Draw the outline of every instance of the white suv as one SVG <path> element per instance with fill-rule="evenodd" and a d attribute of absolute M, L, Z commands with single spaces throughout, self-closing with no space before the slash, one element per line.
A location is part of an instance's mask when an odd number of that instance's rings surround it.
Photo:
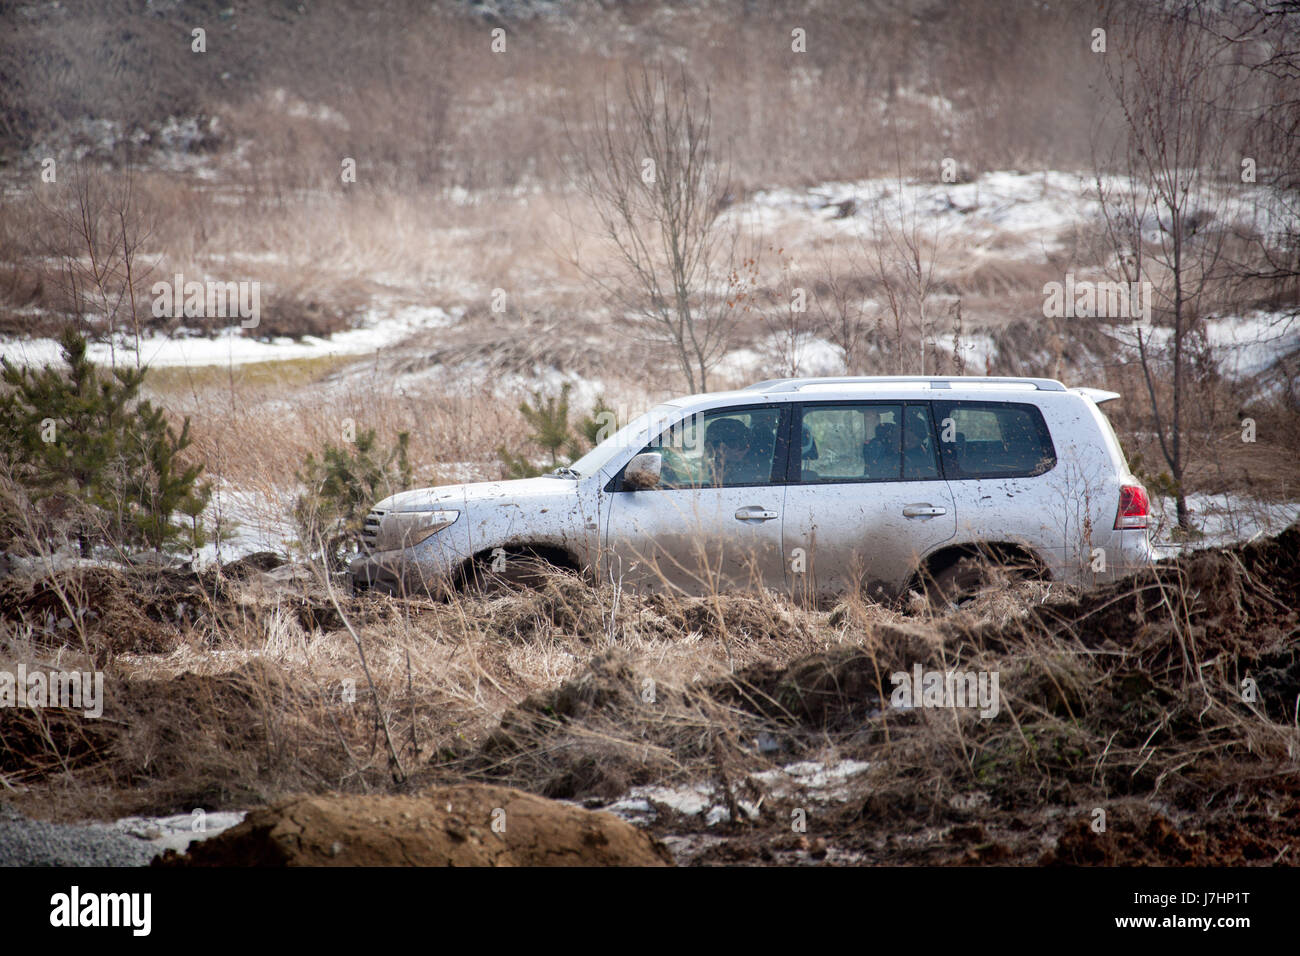
<path fill-rule="evenodd" d="M 1119 395 L 1042 379 L 954 377 L 856 377 L 771 380 L 736 391 L 697 395 L 662 404 L 624 427 L 570 466 L 540 478 L 444 486 L 401 493 L 379 502 L 366 520 L 362 553 L 351 564 L 353 585 L 397 592 L 517 577 L 540 560 L 629 586 L 672 587 L 695 593 L 734 587 L 768 587 L 819 598 L 855 590 L 889 598 L 917 588 L 950 602 L 983 583 L 993 566 L 1084 584 L 1126 573 L 1152 562 L 1146 492 L 1131 474 L 1114 432 L 1098 405 Z"/>

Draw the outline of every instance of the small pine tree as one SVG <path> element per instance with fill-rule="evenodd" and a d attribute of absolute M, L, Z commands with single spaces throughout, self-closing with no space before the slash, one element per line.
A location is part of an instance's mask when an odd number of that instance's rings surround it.
<path fill-rule="evenodd" d="M 369 429 L 358 434 L 353 442 L 342 447 L 327 443 L 321 450 L 319 458 L 313 453 L 308 455 L 297 477 L 306 489 L 295 501 L 294 515 L 303 548 L 311 554 L 319 540 L 323 548 L 322 558 L 330 570 L 340 570 L 359 541 L 365 517 L 372 503 L 411 486 L 412 472 L 409 460 L 409 432 L 399 432 L 396 445 L 385 453 L 379 450 L 375 430 Z"/>
<path fill-rule="evenodd" d="M 580 424 L 579 428 L 588 448 L 593 447 L 605 438 L 609 437 L 609 432 L 602 434 L 612 420 L 616 428 L 618 423 L 613 419 L 614 410 L 607 405 L 603 395 L 597 397 L 590 415 L 586 416 Z"/>
<path fill-rule="evenodd" d="M 603 398 L 598 399 L 592 415 L 585 417 L 574 430 L 569 421 L 570 408 L 569 403 L 570 384 L 564 383 L 558 395 L 544 396 L 539 390 L 532 393 L 532 402 L 525 401 L 520 404 L 519 410 L 533 430 L 528 439 L 550 455 L 550 469 L 569 464 L 594 444 L 604 423 L 598 419 L 601 412 L 613 411 L 604 405 Z M 496 449 L 506 478 L 534 477 L 543 473 L 543 469 L 537 467 L 523 454 L 516 454 L 501 446 Z M 561 462 L 561 450 L 568 457 Z"/>
<path fill-rule="evenodd" d="M 567 382 L 561 386 L 559 395 L 544 396 L 539 392 L 533 392 L 533 404 L 525 401 L 520 404 L 519 410 L 533 430 L 529 438 L 549 454 L 552 468 L 559 466 L 558 455 L 561 449 L 567 448 L 572 455 L 575 447 L 569 424 L 569 394 L 572 387 Z"/>
<path fill-rule="evenodd" d="M 207 497 L 196 483 L 203 470 L 201 464 L 186 465 L 179 461 L 179 454 L 193 444 L 189 432 L 189 420 L 185 421 L 178 437 L 168 425 L 162 410 L 145 401 L 136 408 L 140 421 L 138 454 L 150 465 L 129 483 L 129 491 L 138 504 L 133 516 L 140 536 L 153 550 L 162 550 L 180 540 L 187 531 L 184 525 L 175 523 L 173 518 L 177 511 L 192 518 L 206 506 Z"/>
<path fill-rule="evenodd" d="M 10 464 L 11 476 L 33 502 L 72 516 L 69 529 L 86 555 L 95 541 L 161 550 L 175 545 L 184 528 L 173 521 L 177 511 L 201 511 L 195 487 L 204 466 L 184 463 L 181 456 L 191 443 L 188 417 L 178 437 L 169 426 L 163 410 L 137 398 L 147 370 L 117 369 L 105 376 L 88 358 L 85 338 L 70 328 L 60 338 L 66 370 L 50 365 L 36 371 L 3 361 L 0 378 L 6 388 L 0 398 L 0 448 Z"/>
<path fill-rule="evenodd" d="M 196 550 L 204 546 L 207 542 L 207 534 L 201 519 L 203 513 L 207 508 L 212 496 L 213 488 L 211 482 L 205 482 L 197 486 L 193 493 L 184 499 L 178 509 L 189 521 L 188 536 L 188 544 L 191 549 Z"/>

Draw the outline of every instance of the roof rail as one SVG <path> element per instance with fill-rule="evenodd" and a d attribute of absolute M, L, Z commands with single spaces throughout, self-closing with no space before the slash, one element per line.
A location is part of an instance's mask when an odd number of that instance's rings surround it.
<path fill-rule="evenodd" d="M 810 385 L 926 383 L 937 389 L 951 388 L 952 383 L 1032 384 L 1039 391 L 1066 391 L 1066 387 L 1060 382 L 1052 379 L 1017 377 L 961 376 L 848 376 L 840 377 L 784 378 L 767 380 L 747 386 L 742 391 L 789 392 Z"/>

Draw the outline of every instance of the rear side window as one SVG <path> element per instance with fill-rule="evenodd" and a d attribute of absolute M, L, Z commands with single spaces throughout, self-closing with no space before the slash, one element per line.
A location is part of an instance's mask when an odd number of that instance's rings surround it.
<path fill-rule="evenodd" d="M 842 404 L 806 405 L 801 407 L 799 454 L 792 457 L 793 480 L 803 484 L 938 479 L 939 470 L 929 406 L 922 403 L 846 403 Z"/>
<path fill-rule="evenodd" d="M 1039 409 L 1031 404 L 979 402 L 935 402 L 935 409 L 946 476 L 951 479 L 1030 477 L 1049 472 L 1056 464 L 1056 455 L 1049 431 Z"/>

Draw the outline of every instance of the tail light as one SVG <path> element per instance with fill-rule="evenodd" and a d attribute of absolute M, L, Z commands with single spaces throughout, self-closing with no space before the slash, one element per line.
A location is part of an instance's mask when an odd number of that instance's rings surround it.
<path fill-rule="evenodd" d="M 1121 487 L 1118 512 L 1114 526 L 1115 529 L 1144 529 L 1148 528 L 1149 502 L 1146 490 L 1140 485 L 1125 485 Z"/>

